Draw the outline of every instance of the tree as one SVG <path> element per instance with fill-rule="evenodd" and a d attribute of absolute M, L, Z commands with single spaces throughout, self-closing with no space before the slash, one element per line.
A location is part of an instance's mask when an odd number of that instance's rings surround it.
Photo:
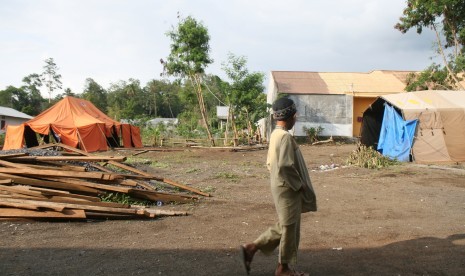
<path fill-rule="evenodd" d="M 87 78 L 85 84 L 85 88 L 81 96 L 82 98 L 87 100 L 91 102 L 100 110 L 105 113 L 107 112 L 107 94 L 103 87 L 96 82 L 91 78 Z"/>
<path fill-rule="evenodd" d="M 145 107 L 147 116 L 152 117 L 175 118 L 179 114 L 182 107 L 178 96 L 179 92 L 179 85 L 170 82 L 166 80 L 150 80 L 144 88 L 146 102 Z"/>
<path fill-rule="evenodd" d="M 204 99 L 202 83 L 206 67 L 214 61 L 209 56 L 210 47 L 209 44 L 210 37 L 207 28 L 190 16 L 183 19 L 178 14 L 179 24 L 166 34 L 172 41 L 170 46 L 171 51 L 166 61 L 161 60 L 164 67 L 165 74 L 187 80 L 193 85 L 197 98 L 198 104 L 205 128 L 212 146 L 216 145 L 215 144 L 209 125 L 207 111 Z"/>
<path fill-rule="evenodd" d="M 231 83 L 225 87 L 225 91 L 226 101 L 229 106 L 229 113 L 230 119 L 235 135 L 235 145 L 237 142 L 237 125 L 248 130 L 248 139 L 256 131 L 255 122 L 266 116 L 266 111 L 267 107 L 266 100 L 266 95 L 263 93 L 264 89 L 263 84 L 264 74 L 259 72 L 250 73 L 247 68 L 247 59 L 242 56 L 236 56 L 230 52 L 227 63 L 223 63 L 223 69 L 228 77 L 231 81 Z"/>
<path fill-rule="evenodd" d="M 34 73 L 23 78 L 23 83 L 22 90 L 26 92 L 28 99 L 27 105 L 23 105 L 22 112 L 32 116 L 38 115 L 43 110 L 42 107 L 44 100 L 40 92 L 40 87 L 42 86 L 42 82 L 39 75 Z"/>
<path fill-rule="evenodd" d="M 58 72 L 58 68 L 53 59 L 54 58 L 49 58 L 45 60 L 46 65 L 44 65 L 44 71 L 41 75 L 41 79 L 45 84 L 48 90 L 49 96 L 49 103 L 51 102 L 52 94 L 53 91 L 57 89 L 62 89 L 61 76 Z"/>
<path fill-rule="evenodd" d="M 130 79 L 129 78 L 128 82 L 124 81 L 120 81 L 116 84 L 112 84 L 108 90 L 107 99 L 108 106 L 107 111 L 109 116 L 116 120 L 125 119 L 134 119 L 143 117 L 145 114 L 145 95 L 143 90 L 140 86 L 140 80 Z"/>
<path fill-rule="evenodd" d="M 424 28 L 428 28 L 434 31 L 436 35 L 437 52 L 442 56 L 446 77 L 439 86 L 465 89 L 460 82 L 460 74 L 465 73 L 465 53 L 464 49 L 465 41 L 465 6 L 462 0 L 407 0 L 407 5 L 395 28 L 404 33 L 413 28 L 416 28 L 417 33 L 421 34 Z M 417 88 L 435 86 L 434 80 L 434 76 L 438 77 L 437 72 L 442 71 L 435 63 L 426 70 L 424 74 L 415 79 L 412 83 L 418 84 Z M 408 89 L 415 89 L 414 84 Z M 426 77 L 431 75 L 431 78 Z"/>

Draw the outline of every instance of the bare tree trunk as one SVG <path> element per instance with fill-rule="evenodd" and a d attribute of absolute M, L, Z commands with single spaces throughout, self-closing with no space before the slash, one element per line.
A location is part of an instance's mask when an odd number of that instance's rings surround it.
<path fill-rule="evenodd" d="M 233 141 L 235 148 L 238 144 L 238 136 L 237 129 L 234 116 L 234 111 L 232 107 L 233 106 L 230 106 L 229 111 L 229 115 L 231 119 L 231 124 L 233 131 L 234 134 Z"/>
<path fill-rule="evenodd" d="M 211 146 L 215 146 L 215 143 L 211 133 L 210 128 L 208 123 L 208 119 L 202 92 L 201 83 L 200 77 L 196 74 L 196 75 L 191 76 L 191 80 L 194 80 L 196 93 L 198 100 L 199 106 L 203 121 L 205 125 L 207 131 L 208 137 L 211 143 Z"/>
<path fill-rule="evenodd" d="M 442 46 L 442 44 L 440 40 L 440 37 L 435 25 L 433 23 L 433 28 L 435 32 L 439 50 L 441 55 L 443 59 L 444 64 L 449 74 L 457 85 L 463 90 L 465 90 L 465 89 L 459 81 L 456 76 L 452 71 L 450 68 Z"/>

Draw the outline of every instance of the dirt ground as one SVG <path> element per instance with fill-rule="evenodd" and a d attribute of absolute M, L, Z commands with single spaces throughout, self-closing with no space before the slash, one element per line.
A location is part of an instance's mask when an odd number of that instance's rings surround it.
<path fill-rule="evenodd" d="M 239 152 L 202 149 L 187 149 L 173 152 L 149 152 L 136 156 L 143 163 L 152 159 L 152 166 L 144 165 L 146 170 L 158 175 L 211 192 L 213 197 L 203 198 L 196 204 L 166 205 L 161 208 L 190 212 L 186 217 L 167 217 L 155 220 L 91 221 L 79 222 L 0 222 L 0 275 L 246 275 L 238 258 L 238 247 L 241 243 L 253 241 L 259 234 L 277 220 L 269 189 L 269 176 L 265 166 L 266 150 Z M 448 166 L 407 164 L 376 170 L 342 166 L 355 145 L 341 145 L 301 146 L 317 195 L 319 212 L 303 214 L 298 268 L 314 275 L 465 275 L 465 169 L 463 165 Z M 273 275 L 277 258 L 277 252 L 270 257 L 257 252 L 250 275 Z M 340 164 L 336 170 L 321 170 L 320 165 Z M 131 156 L 133 151 L 115 151 L 108 154 Z"/>

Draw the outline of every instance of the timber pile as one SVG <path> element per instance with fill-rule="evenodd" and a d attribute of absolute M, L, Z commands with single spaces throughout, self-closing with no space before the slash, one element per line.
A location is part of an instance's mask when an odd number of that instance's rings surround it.
<path fill-rule="evenodd" d="M 200 198 L 196 195 L 211 196 L 196 189 L 159 176 L 155 176 L 122 163 L 126 158 L 120 157 L 96 156 L 62 144 L 51 144 L 41 147 L 0 154 L 0 219 L 22 218 L 35 219 L 75 219 L 98 218 L 112 219 L 153 218 L 160 216 L 188 215 L 186 212 L 169 211 L 158 208 L 139 206 L 132 206 L 128 204 L 102 201 L 103 197 L 116 193 L 125 195 L 136 200 L 145 200 L 155 204 L 174 202 L 183 203 L 192 202 Z M 159 181 L 190 193 L 172 193 L 157 191 L 149 181 Z M 118 168 L 118 174 L 109 168 Z M 127 171 L 123 175 L 120 171 Z M 55 151 L 61 149 L 66 151 Z"/>

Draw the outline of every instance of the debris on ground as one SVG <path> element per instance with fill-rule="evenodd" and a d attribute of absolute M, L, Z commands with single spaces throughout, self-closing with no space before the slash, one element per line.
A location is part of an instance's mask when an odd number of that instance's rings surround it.
<path fill-rule="evenodd" d="M 198 195 L 211 196 L 199 190 L 172 180 L 150 174 L 123 163 L 127 157 L 117 157 L 88 154 L 88 153 L 63 144 L 49 144 L 33 148 L 0 152 L 0 219 L 78 219 L 97 218 L 110 219 L 155 218 L 161 216 L 168 216 L 187 215 L 186 212 L 174 211 L 158 208 L 151 206 L 160 206 L 166 203 L 190 203 L 199 199 Z M 185 192 L 172 193 L 158 190 L 150 183 L 153 181 L 162 182 Z M 123 200 L 115 202 L 102 200 L 110 198 L 114 195 L 122 195 Z M 148 202 L 147 206 L 143 205 L 133 205 L 132 202 Z M 128 201 L 128 197 L 135 201 Z"/>

